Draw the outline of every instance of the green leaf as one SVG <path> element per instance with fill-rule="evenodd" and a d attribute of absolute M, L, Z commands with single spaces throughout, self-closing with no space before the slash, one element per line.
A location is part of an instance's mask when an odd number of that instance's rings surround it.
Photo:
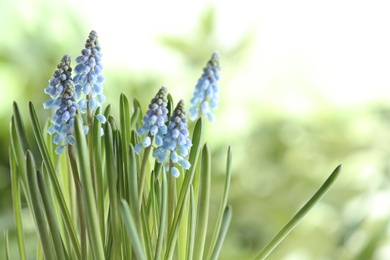
<path fill-rule="evenodd" d="M 94 148 L 93 152 L 95 168 L 95 193 L 97 205 L 99 222 L 102 239 L 104 242 L 105 238 L 105 222 L 104 199 L 104 182 L 103 178 L 104 174 L 103 162 L 102 158 L 103 158 L 101 135 L 101 124 L 95 116 L 93 126 L 93 140 Z"/>
<path fill-rule="evenodd" d="M 106 159 L 106 164 L 108 187 L 110 212 L 109 210 L 110 217 L 110 221 L 111 229 L 113 236 L 113 251 L 114 255 L 112 255 L 113 259 L 119 259 L 121 251 L 121 243 L 120 239 L 121 235 L 119 213 L 117 193 L 118 183 L 118 174 L 116 169 L 116 165 L 114 153 L 113 135 L 111 125 L 108 121 L 105 126 L 105 137 Z"/>
<path fill-rule="evenodd" d="M 32 205 L 32 213 L 41 243 L 44 255 L 46 259 L 57 259 L 53 244 L 52 238 L 49 233 L 46 223 L 47 219 L 44 213 L 45 212 L 40 192 L 39 191 L 36 174 L 37 172 L 34 158 L 30 150 L 27 150 L 26 155 L 26 165 L 28 181 L 29 194 L 31 199 Z"/>
<path fill-rule="evenodd" d="M 52 236 L 54 247 L 57 257 L 57 259 L 68 259 L 65 254 L 65 250 L 63 246 L 63 242 L 61 238 L 61 235 L 58 228 L 58 224 L 56 220 L 56 217 L 53 211 L 54 207 L 55 208 L 47 190 L 47 185 L 44 178 L 42 173 L 38 170 L 37 175 L 38 185 L 42 200 L 44 208 L 44 212 L 46 213 L 48 225 L 50 232 Z"/>
<path fill-rule="evenodd" d="M 135 153 L 134 148 L 132 144 L 129 144 L 129 156 L 128 171 L 129 179 L 128 177 L 129 182 L 128 184 L 130 197 L 128 199 L 131 206 L 133 215 L 135 216 L 136 225 L 138 228 L 139 233 L 141 230 L 141 223 L 139 215 L 140 209 L 138 194 L 138 183 L 137 166 Z"/>
<path fill-rule="evenodd" d="M 290 220 L 272 239 L 260 252 L 255 259 L 265 259 L 278 245 L 293 229 L 300 221 L 310 210 L 326 193 L 331 187 L 339 175 L 341 170 L 341 165 L 339 165 L 332 173 L 319 189 L 301 209 L 293 216 Z"/>
<path fill-rule="evenodd" d="M 232 208 L 229 204 L 224 210 L 222 218 L 220 231 L 218 232 L 218 236 L 210 258 L 208 259 L 216 260 L 218 259 L 220 252 L 221 249 L 227 233 L 231 221 L 232 215 Z"/>
<path fill-rule="evenodd" d="M 141 240 L 138 233 L 133 217 L 131 213 L 130 208 L 126 200 L 122 199 L 120 207 L 122 215 L 123 222 L 124 222 L 129 235 L 133 245 L 134 252 L 137 257 L 137 259 L 146 259 L 145 249 L 142 245 Z"/>
<path fill-rule="evenodd" d="M 66 204 L 54 167 L 49 154 L 41 132 L 41 128 L 38 120 L 34 106 L 31 101 L 29 103 L 29 109 L 32 127 L 36 142 L 37 142 L 42 158 L 50 177 L 54 191 L 55 196 L 56 196 L 63 220 L 67 231 L 70 237 L 71 242 L 77 258 L 80 258 L 81 255 L 79 242 L 77 238 L 75 230 L 70 217 L 69 211 Z"/>
<path fill-rule="evenodd" d="M 165 236 L 165 232 L 167 213 L 167 198 L 168 194 L 167 181 L 165 170 L 162 174 L 162 179 L 161 200 L 160 219 L 156 249 L 155 254 L 155 260 L 161 259 L 161 254 L 164 236 Z"/>
<path fill-rule="evenodd" d="M 25 245 L 25 241 L 23 229 L 23 224 L 21 212 L 21 198 L 19 182 L 19 174 L 17 168 L 15 156 L 11 151 L 11 147 L 9 154 L 10 159 L 10 163 L 11 183 L 12 191 L 13 207 L 15 219 L 17 235 L 18 246 L 19 252 L 19 260 L 25 260 L 26 258 Z"/>
<path fill-rule="evenodd" d="M 198 202 L 196 231 L 194 250 L 194 259 L 203 259 L 203 255 L 205 244 L 207 230 L 208 224 L 208 219 L 210 199 L 211 175 L 211 161 L 210 152 L 207 144 L 205 144 L 202 150 L 201 171 L 200 178 L 199 195 Z"/>
<path fill-rule="evenodd" d="M 92 180 L 91 175 L 91 169 L 89 159 L 89 154 L 81 116 L 77 114 L 74 122 L 75 142 L 77 150 L 78 157 L 78 161 L 81 183 L 82 183 L 83 191 L 87 220 L 87 229 L 89 237 L 92 252 L 95 259 L 105 259 L 100 229 L 98 221 L 96 217 L 97 216 L 97 212 Z"/>
<path fill-rule="evenodd" d="M 5 259 L 7 260 L 11 259 L 9 257 L 9 242 L 8 231 L 8 227 L 6 227 L 4 232 L 5 248 Z"/>
<path fill-rule="evenodd" d="M 23 120 L 18 106 L 16 102 L 13 102 L 14 120 L 15 125 L 18 135 L 19 139 L 23 152 L 25 152 L 29 149 L 31 150 L 27 135 L 27 134 Z"/>
<path fill-rule="evenodd" d="M 142 124 L 142 110 L 140 102 L 135 98 L 133 100 L 133 111 L 137 111 L 138 109 L 138 116 L 137 118 L 135 114 L 133 114 L 134 120 L 132 117 L 132 126 L 133 125 L 140 127 Z M 134 121 L 136 121 L 136 124 L 134 123 L 133 122 Z M 134 126 L 133 130 L 135 128 Z"/>
<path fill-rule="evenodd" d="M 190 188 L 190 202 L 189 206 L 190 210 L 189 215 L 189 219 L 188 226 L 189 224 L 188 230 L 189 230 L 188 235 L 187 246 L 188 244 L 187 253 L 187 260 L 192 260 L 193 258 L 193 254 L 195 241 L 196 225 L 196 213 L 195 198 L 193 185 L 191 185 Z"/>
<path fill-rule="evenodd" d="M 232 156 L 231 147 L 228 148 L 227 157 L 226 170 L 225 181 L 225 185 L 223 194 L 216 223 L 214 231 L 210 245 L 207 259 L 211 259 L 212 258 L 212 254 L 216 249 L 214 248 L 221 229 L 222 220 L 226 210 L 227 201 L 229 193 L 231 179 L 232 171 L 231 167 L 232 161 Z M 216 255 L 217 259 L 218 255 Z"/>
<path fill-rule="evenodd" d="M 125 148 L 129 144 L 131 132 L 131 122 L 129 122 L 130 114 L 130 109 L 129 102 L 126 96 L 122 93 L 120 96 L 120 120 L 121 132 L 124 146 Z"/>

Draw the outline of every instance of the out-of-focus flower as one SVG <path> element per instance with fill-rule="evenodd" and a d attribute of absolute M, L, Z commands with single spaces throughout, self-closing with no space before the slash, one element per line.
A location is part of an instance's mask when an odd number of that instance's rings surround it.
<path fill-rule="evenodd" d="M 97 33 L 92 30 L 89 35 L 84 48 L 81 52 L 82 55 L 77 57 L 76 60 L 77 65 L 74 70 L 76 74 L 73 80 L 74 81 L 77 98 L 81 98 L 79 102 L 80 112 L 85 113 L 88 108 L 92 111 L 96 110 L 106 99 L 103 93 L 103 86 L 104 78 L 102 73 L 103 67 L 101 60 L 102 55 Z M 96 115 L 97 119 L 102 123 L 105 123 L 106 119 L 103 115 Z M 86 97 L 82 99 L 83 93 Z"/>
<path fill-rule="evenodd" d="M 147 133 L 147 135 L 141 143 L 136 144 L 134 148 L 136 153 L 139 154 L 143 147 L 149 147 L 152 143 L 152 139 L 155 138 L 154 140 L 157 147 L 161 146 L 163 143 L 163 137 L 167 132 L 167 127 L 165 124 L 168 120 L 168 112 L 167 105 L 168 101 L 166 96 L 167 96 L 167 87 L 161 87 L 157 94 L 151 101 L 148 108 L 149 108 L 142 120 L 143 124 L 137 131 L 138 136 L 141 136 Z"/>
<path fill-rule="evenodd" d="M 189 169 L 191 165 L 185 158 L 189 156 L 189 149 L 192 145 L 191 141 L 189 138 L 189 134 L 186 115 L 183 100 L 180 100 L 173 112 L 170 118 L 170 123 L 168 126 L 168 130 L 166 134 L 163 139 L 163 143 L 161 147 L 155 148 L 153 152 L 153 156 L 160 163 L 164 162 L 167 158 L 167 152 L 169 157 L 169 160 L 164 166 L 168 172 L 170 168 L 172 175 L 176 178 L 180 176 L 180 172 L 175 166 L 175 164 L 182 166 L 185 169 Z"/>
<path fill-rule="evenodd" d="M 199 117 L 205 115 L 211 122 L 215 122 L 215 117 L 211 110 L 215 110 L 218 106 L 219 96 L 219 92 L 218 81 L 220 77 L 220 67 L 219 60 L 220 60 L 218 52 L 214 52 L 211 58 L 208 62 L 206 66 L 203 70 L 203 73 L 196 84 L 193 96 L 190 102 L 189 117 L 190 115 L 191 120 L 195 120 Z"/>

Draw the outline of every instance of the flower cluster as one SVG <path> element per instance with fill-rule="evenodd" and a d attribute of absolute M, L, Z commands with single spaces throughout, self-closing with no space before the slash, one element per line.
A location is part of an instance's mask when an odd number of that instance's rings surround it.
<path fill-rule="evenodd" d="M 67 83 L 71 78 L 72 69 L 70 65 L 71 61 L 71 56 L 67 54 L 63 56 L 60 62 L 57 66 L 57 70 L 53 73 L 53 77 L 49 81 L 49 86 L 44 89 L 44 92 L 50 96 L 50 99 L 46 101 L 43 105 L 45 109 L 49 109 L 54 107 L 58 107 L 60 103 L 60 96 L 64 91 Z"/>
<path fill-rule="evenodd" d="M 137 131 L 137 135 L 141 136 L 147 133 L 147 135 L 142 142 L 135 145 L 135 151 L 138 155 L 140 153 L 143 147 L 148 147 L 152 144 L 152 139 L 155 138 L 155 142 L 158 147 L 163 144 L 163 137 L 167 132 L 167 127 L 165 124 L 168 120 L 168 112 L 167 105 L 168 101 L 166 96 L 167 96 L 167 87 L 161 87 L 157 94 L 151 101 L 148 108 L 149 108 L 142 120 L 143 124 Z"/>
<path fill-rule="evenodd" d="M 53 142 L 58 145 L 55 151 L 58 155 L 64 151 L 64 147 L 68 144 L 73 145 L 75 140 L 73 134 L 73 127 L 74 117 L 79 106 L 76 100 L 75 87 L 71 77 L 70 56 L 65 54 L 57 66 L 57 70 L 53 73 L 53 77 L 49 81 L 49 86 L 45 89 L 45 93 L 49 94 L 51 98 L 44 103 L 44 108 L 46 109 L 55 108 L 55 113 L 50 121 L 54 124 L 47 129 L 50 134 L 56 134 L 53 139 Z"/>
<path fill-rule="evenodd" d="M 180 176 L 180 171 L 173 165 L 177 164 L 181 166 L 185 169 L 189 169 L 191 165 L 185 158 L 188 157 L 189 153 L 188 151 L 192 144 L 189 138 L 189 134 L 186 115 L 183 100 L 180 100 L 173 112 L 170 118 L 170 122 L 168 126 L 168 131 L 164 137 L 162 146 L 154 149 L 153 153 L 153 157 L 160 163 L 164 162 L 167 158 L 167 151 L 169 155 L 169 162 L 165 163 L 164 166 L 167 171 L 170 169 L 172 174 L 176 178 Z"/>
<path fill-rule="evenodd" d="M 77 57 L 76 60 L 77 65 L 74 70 L 76 74 L 74 78 L 76 92 L 78 98 L 81 98 L 82 94 L 86 95 L 86 98 L 82 98 L 79 102 L 80 111 L 84 114 L 87 110 L 94 111 L 104 103 L 106 99 L 103 93 L 103 86 L 104 78 L 102 73 L 103 67 L 101 60 L 102 55 L 97 33 L 92 30 L 89 35 L 84 48 L 81 52 L 82 55 Z M 97 115 L 97 119 L 103 124 L 106 120 L 103 115 Z"/>
<path fill-rule="evenodd" d="M 54 124 L 48 128 L 48 133 L 53 134 L 58 133 L 53 137 L 53 142 L 58 145 L 55 151 L 57 154 L 61 154 L 67 144 L 73 145 L 75 141 L 73 134 L 74 125 L 74 119 L 76 112 L 78 108 L 78 104 L 75 99 L 75 88 L 72 80 L 68 80 L 66 84 L 64 92 L 60 96 L 60 104 L 58 108 L 50 121 Z"/>
<path fill-rule="evenodd" d="M 168 121 L 167 96 L 167 87 L 162 87 L 151 101 L 149 108 L 142 120 L 143 124 L 137 131 L 138 136 L 146 135 L 141 142 L 135 145 L 134 149 L 137 154 L 141 154 L 142 147 L 151 147 L 154 138 L 154 147 L 152 156 L 160 163 L 164 163 L 169 158 L 169 162 L 165 163 L 164 166 L 167 170 L 171 169 L 172 175 L 177 178 L 180 174 L 178 169 L 173 165 L 177 164 L 181 166 L 185 169 L 189 169 L 190 163 L 185 159 L 183 159 L 189 155 L 188 149 L 192 146 L 189 135 L 186 116 L 184 107 L 184 103 L 181 99 L 173 112 L 168 126 L 167 128 L 166 122 Z"/>
<path fill-rule="evenodd" d="M 78 109 L 83 113 L 96 110 L 105 101 L 105 97 L 102 92 L 104 78 L 102 74 L 103 67 L 101 63 L 101 59 L 102 55 L 100 49 L 97 33 L 95 31 L 91 31 L 85 45 L 85 48 L 81 51 L 82 55 L 76 58 L 77 65 L 74 70 L 76 74 L 72 81 L 71 75 L 72 69 L 70 65 L 71 61 L 70 55 L 66 54 L 57 66 L 57 70 L 53 73 L 53 77 L 49 81 L 49 86 L 43 91 L 51 97 L 43 105 L 45 109 L 55 108 L 55 113 L 51 121 L 54 124 L 47 129 L 50 134 L 56 134 L 53 139 L 54 144 L 60 145 L 56 149 L 56 153 L 59 154 L 63 152 L 64 148 L 67 144 L 74 145 L 73 128 L 73 123 L 75 114 Z M 106 118 L 100 114 L 95 116 L 101 123 L 105 123 Z M 84 126 L 85 132 L 88 133 L 88 126 Z M 86 98 L 82 98 L 82 94 L 86 94 Z"/>
<path fill-rule="evenodd" d="M 219 60 L 220 60 L 218 52 L 214 52 L 211 58 L 208 62 L 206 66 L 203 70 L 203 73 L 196 84 L 193 96 L 190 102 L 190 106 L 189 113 L 191 120 L 194 120 L 200 116 L 205 115 L 211 122 L 215 121 L 215 117 L 211 110 L 218 107 L 219 96 L 219 92 L 218 81 L 220 77 L 220 69 Z"/>

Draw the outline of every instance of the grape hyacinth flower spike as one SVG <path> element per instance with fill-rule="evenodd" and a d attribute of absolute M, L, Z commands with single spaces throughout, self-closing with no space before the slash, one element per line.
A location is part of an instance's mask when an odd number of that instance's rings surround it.
<path fill-rule="evenodd" d="M 147 133 L 146 137 L 145 137 L 141 143 L 136 144 L 134 148 L 136 153 L 139 154 L 141 153 L 142 147 L 148 147 L 152 145 L 153 137 L 157 148 L 163 144 L 163 137 L 167 132 L 167 127 L 165 124 L 168 120 L 168 111 L 167 106 L 168 102 L 167 97 L 167 87 L 161 87 L 157 94 L 151 101 L 148 108 L 149 108 L 142 120 L 143 124 L 137 131 L 138 136 L 141 136 Z"/>
<path fill-rule="evenodd" d="M 75 99 L 75 88 L 72 80 L 68 80 L 65 85 L 65 89 L 59 98 L 60 102 L 59 106 L 56 110 L 51 120 L 52 124 L 48 129 L 49 134 L 56 134 L 53 139 L 53 142 L 59 146 L 55 150 L 56 154 L 60 154 L 63 152 L 66 145 L 74 145 L 75 139 L 73 135 L 74 123 L 74 119 L 76 112 L 78 108 L 78 104 Z"/>
<path fill-rule="evenodd" d="M 154 150 L 153 155 L 159 163 L 165 161 L 166 156 L 165 155 L 167 151 L 169 155 L 169 162 L 164 164 L 164 166 L 167 171 L 171 170 L 171 174 L 177 179 L 180 175 L 179 170 L 175 166 L 175 164 L 181 166 L 185 169 L 188 170 L 191 166 L 187 159 L 184 159 L 189 156 L 189 149 L 192 145 L 191 141 L 189 138 L 189 134 L 184 104 L 183 100 L 180 100 L 173 112 L 170 118 L 170 122 L 168 126 L 168 130 L 163 140 L 163 144 L 161 147 Z"/>
<path fill-rule="evenodd" d="M 63 56 L 60 62 L 57 66 L 57 70 L 53 73 L 53 77 L 49 81 L 49 86 L 44 89 L 44 92 L 50 96 L 50 99 L 46 101 L 43 105 L 45 109 L 49 109 L 54 107 L 58 107 L 60 104 L 60 100 L 59 96 L 65 91 L 66 84 L 71 78 L 72 69 L 70 65 L 71 61 L 71 56 L 67 54 Z"/>
<path fill-rule="evenodd" d="M 195 120 L 199 117 L 205 115 L 211 122 L 215 122 L 215 117 L 211 110 L 215 110 L 218 106 L 219 98 L 219 90 L 218 83 L 220 76 L 220 60 L 218 52 L 214 52 L 211 58 L 208 62 L 206 66 L 203 70 L 203 73 L 196 84 L 193 96 L 190 101 L 190 105 L 189 114 L 191 120 Z"/>
<path fill-rule="evenodd" d="M 92 30 L 89 35 L 84 48 L 81 52 L 82 55 L 77 57 L 76 60 L 77 65 L 74 70 L 76 74 L 73 80 L 74 80 L 77 97 L 81 98 L 83 93 L 87 98 L 83 98 L 79 101 L 80 111 L 85 114 L 87 110 L 94 111 L 104 103 L 106 99 L 103 93 L 103 86 L 104 78 L 102 73 L 103 67 L 101 60 L 102 55 L 97 33 Z M 103 115 L 100 114 L 95 116 L 101 123 L 105 123 L 106 119 Z"/>

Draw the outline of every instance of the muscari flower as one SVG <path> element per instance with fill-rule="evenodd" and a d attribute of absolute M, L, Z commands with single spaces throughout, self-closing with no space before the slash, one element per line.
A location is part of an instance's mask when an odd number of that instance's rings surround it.
<path fill-rule="evenodd" d="M 191 141 L 189 138 L 189 134 L 186 115 L 183 100 L 180 100 L 173 112 L 169 123 L 167 132 L 163 139 L 163 143 L 162 146 L 154 148 L 153 153 L 153 157 L 156 158 L 159 163 L 165 162 L 168 158 L 168 162 L 164 164 L 166 171 L 171 170 L 172 175 L 176 178 L 180 176 L 180 172 L 175 166 L 176 164 L 183 167 L 184 169 L 188 170 L 191 166 L 187 159 L 185 159 L 189 154 L 189 149 L 192 145 Z"/>
<path fill-rule="evenodd" d="M 103 67 L 101 60 L 102 55 L 97 33 L 92 30 L 89 35 L 84 48 L 81 52 L 82 55 L 76 58 L 76 62 L 77 64 L 74 70 L 76 74 L 73 80 L 74 81 L 77 98 L 81 98 L 83 93 L 87 98 L 83 98 L 78 102 L 81 113 L 86 113 L 88 108 L 90 111 L 94 111 L 104 103 L 106 99 L 103 93 L 103 86 L 104 78 L 102 73 Z M 96 116 L 100 123 L 105 123 L 106 119 L 103 115 L 100 114 Z"/>
<path fill-rule="evenodd" d="M 136 153 L 140 154 L 142 147 L 149 147 L 152 143 L 153 137 L 157 148 L 163 144 L 163 137 L 167 132 L 167 127 L 165 124 L 168 120 L 168 111 L 167 106 L 168 102 L 167 97 L 167 87 L 161 87 L 157 94 L 151 101 L 148 107 L 149 108 L 142 120 L 143 124 L 137 131 L 138 136 L 141 136 L 147 133 L 147 135 L 141 143 L 136 144 L 134 148 Z"/>
<path fill-rule="evenodd" d="M 220 60 L 218 52 L 214 52 L 211 58 L 208 62 L 205 68 L 203 69 L 203 73 L 196 84 L 192 99 L 190 100 L 190 104 L 189 115 L 192 121 L 203 115 L 207 117 L 211 122 L 215 121 L 215 117 L 211 110 L 215 110 L 218 106 L 219 96 L 219 92 L 218 81 L 220 77 L 220 69 L 219 60 Z"/>
<path fill-rule="evenodd" d="M 44 92 L 50 96 L 50 99 L 46 101 L 43 105 L 45 109 L 49 109 L 54 107 L 58 107 L 60 104 L 60 96 L 64 91 L 67 83 L 71 78 L 72 69 L 70 65 L 71 61 L 71 56 L 67 54 L 63 56 L 60 62 L 57 66 L 57 70 L 53 73 L 53 77 L 49 81 L 49 86 L 44 89 Z"/>
<path fill-rule="evenodd" d="M 74 145 L 75 139 L 73 135 L 74 125 L 74 118 L 77 110 L 79 106 L 75 99 L 75 89 L 73 81 L 70 78 L 65 84 L 65 89 L 60 95 L 58 99 L 60 102 L 51 120 L 52 124 L 48 129 L 48 133 L 52 134 L 56 134 L 53 139 L 53 142 L 58 145 L 55 151 L 57 154 L 61 154 L 63 152 L 66 145 Z"/>
<path fill-rule="evenodd" d="M 57 66 L 57 70 L 53 73 L 53 77 L 49 81 L 49 86 L 45 88 L 44 92 L 51 96 L 43 105 L 45 109 L 55 108 L 55 112 L 51 120 L 53 124 L 48 129 L 48 134 L 55 134 L 53 142 L 58 145 L 55 151 L 57 154 L 61 154 L 64 150 L 65 146 L 69 144 L 73 145 L 75 140 L 73 134 L 73 127 L 74 117 L 78 108 L 78 104 L 75 99 L 75 88 L 71 76 L 72 69 L 70 66 L 71 57 L 67 54 L 65 54 Z"/>

